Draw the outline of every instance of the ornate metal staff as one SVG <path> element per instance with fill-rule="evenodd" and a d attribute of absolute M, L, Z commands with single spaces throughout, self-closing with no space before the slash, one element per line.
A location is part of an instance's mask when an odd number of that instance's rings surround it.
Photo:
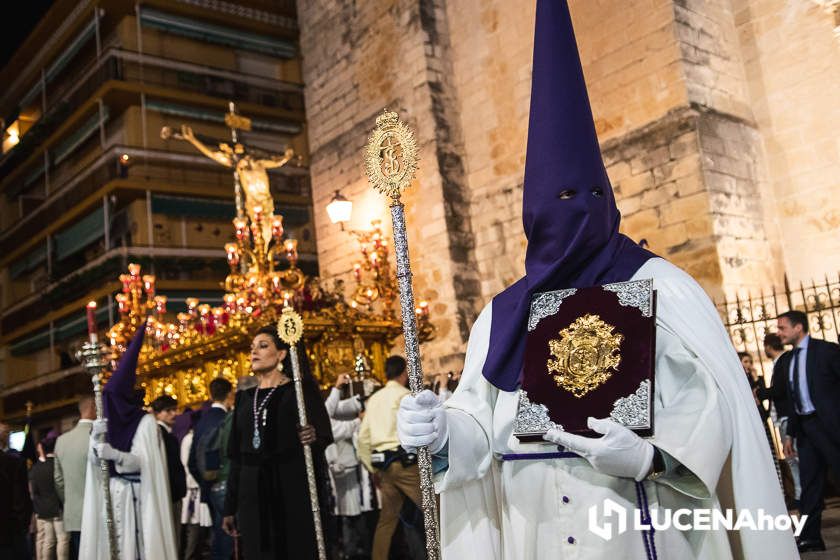
<path fill-rule="evenodd" d="M 91 301 L 86 305 L 89 341 L 82 345 L 81 350 L 77 353 L 77 357 L 91 376 L 94 390 L 96 414 L 97 420 L 105 420 L 102 396 L 102 379 L 107 364 L 104 359 L 107 349 L 98 343 L 95 318 L 96 302 Z M 108 460 L 99 458 L 100 478 L 105 499 L 105 519 L 109 548 L 109 556 L 111 560 L 119 560 L 119 551 L 114 520 L 112 500 L 110 489 L 110 474 Z"/>
<path fill-rule="evenodd" d="M 301 426 L 307 425 L 307 419 L 298 354 L 296 345 L 303 333 L 303 323 L 301 317 L 289 306 L 284 308 L 278 323 L 278 336 L 288 345 L 292 363 L 293 379 L 296 395 L 299 419 Z M 326 560 L 326 550 L 322 526 L 313 459 L 310 445 L 305 443 L 304 448 L 305 465 L 312 512 L 315 529 L 319 560 Z"/>
<path fill-rule="evenodd" d="M 365 155 L 366 171 L 371 184 L 375 189 L 391 198 L 390 207 L 392 217 L 394 241 L 409 381 L 412 394 L 416 395 L 423 390 L 423 377 L 419 351 L 419 344 L 405 221 L 404 206 L 400 200 L 402 191 L 409 186 L 417 170 L 417 147 L 412 131 L 401 121 L 396 113 L 385 110 L 376 120 L 376 126 L 367 143 Z M 438 514 L 434 488 L 431 455 L 427 447 L 418 448 L 418 458 L 427 554 L 428 560 L 439 560 L 441 556 L 439 537 Z"/>

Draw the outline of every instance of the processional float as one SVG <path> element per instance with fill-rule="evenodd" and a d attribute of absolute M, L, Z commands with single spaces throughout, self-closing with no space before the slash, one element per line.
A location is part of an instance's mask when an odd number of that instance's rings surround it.
<path fill-rule="evenodd" d="M 416 151 L 410 131 L 390 116 L 378 123 L 375 137 L 383 151 L 374 157 L 375 145 L 369 144 L 366 165 L 374 185 L 391 195 L 397 270 L 396 279 L 389 265 L 388 241 L 375 220 L 370 231 L 354 231 L 361 258 L 353 267 L 349 291 L 341 278 L 328 283 L 307 275 L 298 267 L 297 239 L 284 235 L 283 216 L 275 213 L 267 171 L 293 161 L 293 151 L 271 154 L 242 145 L 238 130 L 250 130 L 250 120 L 238 114 L 232 102 L 225 120 L 231 131 L 231 142 L 218 142 L 198 136 L 186 125 L 176 132 L 165 126 L 161 132 L 162 138 L 187 141 L 211 160 L 233 169 L 236 215 L 233 219 L 234 240 L 224 246 L 230 271 L 223 285 L 223 305 L 212 306 L 193 297 L 185 298 L 186 310 L 173 316 L 167 311 L 168 297 L 157 292 L 155 275 L 143 274 L 139 264 L 129 264 L 127 274 L 119 275 L 122 288 L 115 298 L 120 319 L 107 331 L 107 345 L 100 343 L 92 322 L 90 339 L 78 354 L 92 376 L 98 418 L 103 418 L 101 389 L 109 374 L 108 363 L 120 356 L 140 327 L 147 332 L 138 359 L 137 376 L 147 404 L 164 393 L 175 398 L 181 406 L 200 404 L 208 399 L 207 385 L 217 376 L 233 381 L 250 373 L 248 350 L 251 337 L 265 324 L 281 322 L 292 311 L 307 327 L 299 329 L 314 375 L 322 388 L 330 386 L 339 374 L 351 371 L 359 386 L 369 387 L 384 376 L 384 363 L 396 338 L 404 331 L 412 391 L 423 390 L 417 343 L 435 338 L 427 302 L 414 306 L 400 193 L 410 182 L 416 169 Z M 423 489 L 423 507 L 430 560 L 439 558 L 437 520 L 428 451 L 422 448 L 419 455 Z M 106 521 L 112 558 L 118 558 L 107 461 L 99 461 L 106 502 Z M 306 467 L 318 536 L 319 555 L 325 551 L 310 451 Z M 397 279 L 403 321 L 398 320 L 393 306 Z M 378 172 L 371 175 L 377 157 L 382 161 Z M 305 424 L 305 411 L 300 403 L 301 424 Z M 296 345 L 292 345 L 292 359 L 298 358 Z"/>
<path fill-rule="evenodd" d="M 159 294 L 155 276 L 144 274 L 139 265 L 130 263 L 127 274 L 121 274 L 122 291 L 116 297 L 118 320 L 106 335 L 116 354 L 124 351 L 130 338 L 148 313 L 145 341 L 138 360 L 138 381 L 146 393 L 147 403 L 162 394 L 172 395 L 184 407 L 208 400 L 207 385 L 213 378 L 222 376 L 233 382 L 250 372 L 248 350 L 251 336 L 263 325 L 276 322 L 287 305 L 295 309 L 306 323 L 305 346 L 314 376 L 323 388 L 331 385 L 339 374 L 356 370 L 354 376 L 377 380 L 384 378 L 384 363 L 402 327 L 394 311 L 396 280 L 389 262 L 389 241 L 375 221 L 369 231 L 353 231 L 359 257 L 346 282 L 341 278 L 328 281 L 305 274 L 298 265 L 298 240 L 284 230 L 283 216 L 274 210 L 268 170 L 297 160 L 291 150 L 273 154 L 241 143 L 252 122 L 231 108 L 225 119 L 231 130 L 231 141 L 218 141 L 198 134 L 183 125 L 178 133 L 165 126 L 161 134 L 166 139 L 186 141 L 212 160 L 233 170 L 237 212 L 232 219 L 232 241 L 224 245 L 230 271 L 223 285 L 222 305 L 211 305 L 191 296 L 185 299 L 186 309 L 174 315 L 166 309 L 172 305 L 165 294 Z M 416 310 L 422 340 L 432 340 L 435 332 L 427 304 L 422 301 Z M 353 367 L 361 361 L 371 367 L 362 373 Z"/>

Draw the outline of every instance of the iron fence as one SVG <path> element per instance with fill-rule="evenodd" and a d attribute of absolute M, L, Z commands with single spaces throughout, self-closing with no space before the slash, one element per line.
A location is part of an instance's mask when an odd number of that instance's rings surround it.
<path fill-rule="evenodd" d="M 724 299 L 716 304 L 734 346 L 740 352 L 747 352 L 752 356 L 756 372 L 769 386 L 772 375 L 772 360 L 765 355 L 763 342 L 766 334 L 776 332 L 776 317 L 789 310 L 804 311 L 808 318 L 810 335 L 837 343 L 840 323 L 840 272 L 834 279 L 827 275 L 821 281 L 801 282 L 792 287 L 786 275 L 782 289 L 771 288 L 766 292 L 761 290 L 758 295 L 749 294 L 744 298 L 737 296 L 732 300 Z M 793 500 L 793 490 L 791 474 L 786 466 L 783 478 L 781 467 L 785 458 L 782 447 L 782 435 L 769 418 L 766 425 L 776 461 L 777 472 L 788 500 Z M 770 404 L 765 400 L 765 407 Z"/>
<path fill-rule="evenodd" d="M 725 299 L 717 303 L 717 307 L 736 350 L 751 353 L 758 374 L 766 378 L 768 383 L 772 374 L 772 361 L 764 355 L 763 341 L 766 334 L 776 332 L 776 319 L 778 315 L 789 310 L 797 310 L 805 312 L 808 317 L 810 334 L 815 337 L 837 342 L 840 322 L 840 272 L 836 277 L 832 278 L 827 275 L 821 281 L 814 280 L 793 286 L 785 276 L 783 289 L 771 288 L 768 292 L 760 291 L 758 295 L 750 294 L 743 298 L 737 297 L 731 300 Z"/>

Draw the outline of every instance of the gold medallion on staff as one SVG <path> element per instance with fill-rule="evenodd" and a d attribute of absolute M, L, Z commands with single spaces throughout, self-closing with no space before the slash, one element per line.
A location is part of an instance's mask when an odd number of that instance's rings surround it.
<path fill-rule="evenodd" d="M 303 322 L 301 316 L 290 307 L 283 308 L 277 327 L 278 335 L 283 342 L 293 346 L 299 341 L 303 333 Z"/>
<path fill-rule="evenodd" d="M 365 153 L 365 168 L 371 185 L 377 190 L 397 201 L 403 190 L 409 186 L 417 171 L 417 147 L 413 133 L 399 118 L 397 113 L 385 110 L 376 120 L 376 125 L 367 143 Z"/>

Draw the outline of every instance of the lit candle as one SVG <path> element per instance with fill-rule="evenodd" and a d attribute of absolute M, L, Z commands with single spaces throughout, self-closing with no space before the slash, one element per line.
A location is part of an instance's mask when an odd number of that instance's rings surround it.
<path fill-rule="evenodd" d="M 353 266 L 353 273 L 356 281 L 359 282 L 361 278 L 361 264 L 359 263 L 354 263 Z"/>
<path fill-rule="evenodd" d="M 225 249 L 226 253 L 228 262 L 231 267 L 238 266 L 240 258 L 237 245 L 234 243 L 225 243 Z"/>
<path fill-rule="evenodd" d="M 87 322 L 89 338 L 90 342 L 95 343 L 97 342 L 97 334 L 95 313 L 96 311 L 97 305 L 95 301 L 90 301 L 86 306 Z"/>
<path fill-rule="evenodd" d="M 247 224 L 245 220 L 241 218 L 235 218 L 233 221 L 233 226 L 234 224 L 236 238 L 241 241 L 244 239 L 247 233 Z"/>
<path fill-rule="evenodd" d="M 119 313 L 124 314 L 128 312 L 128 296 L 124 294 L 118 294 L 114 297 L 117 303 Z M 124 276 L 126 275 L 121 275 Z"/>
<path fill-rule="evenodd" d="M 154 295 L 155 289 L 155 275 L 144 275 L 143 278 L 144 289 L 146 293 L 150 297 Z"/>
<path fill-rule="evenodd" d="M 185 301 L 190 315 L 194 316 L 199 302 L 198 298 L 186 298 Z"/>
<path fill-rule="evenodd" d="M 286 239 L 284 242 L 284 247 L 286 254 L 287 259 L 293 261 L 297 259 L 297 239 Z"/>
<path fill-rule="evenodd" d="M 168 299 L 167 296 L 155 296 L 154 300 L 156 313 L 159 317 L 166 313 L 166 304 Z"/>
<path fill-rule="evenodd" d="M 253 212 L 255 220 L 255 221 L 259 222 L 261 219 L 263 208 L 261 205 L 257 205 L 253 207 Z"/>
<path fill-rule="evenodd" d="M 134 263 L 130 263 L 128 266 L 129 273 L 132 278 L 132 279 L 136 279 L 139 275 L 141 268 L 142 267 L 138 264 Z"/>
<path fill-rule="evenodd" d="M 426 301 L 420 301 L 419 306 L 416 311 L 418 315 L 423 316 L 428 316 L 429 312 L 428 302 Z"/>
<path fill-rule="evenodd" d="M 275 240 L 279 241 L 282 236 L 284 232 L 283 221 L 283 217 L 280 215 L 273 215 L 271 223 L 272 231 L 272 235 Z"/>

